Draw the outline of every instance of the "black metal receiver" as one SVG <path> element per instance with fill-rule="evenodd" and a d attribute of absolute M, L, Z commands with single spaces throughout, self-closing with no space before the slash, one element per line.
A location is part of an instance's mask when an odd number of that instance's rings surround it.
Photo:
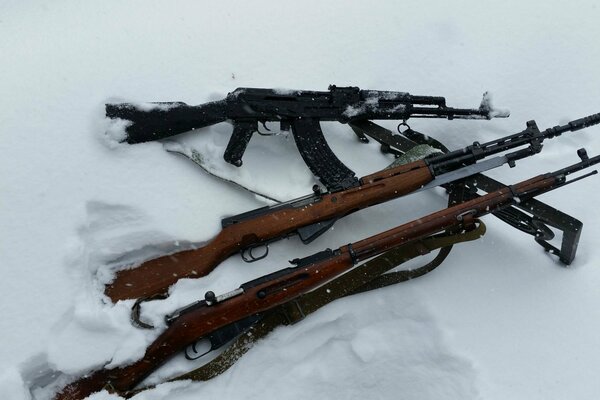
<path fill-rule="evenodd" d="M 464 109 L 448 107 L 444 97 L 430 96 L 416 96 L 403 92 L 368 90 L 361 90 L 357 87 L 339 87 L 332 85 L 328 91 L 283 90 L 252 88 L 239 88 L 228 94 L 225 99 L 195 106 L 191 106 L 181 102 L 136 104 L 126 103 L 106 105 L 106 116 L 128 121 L 126 142 L 131 144 L 161 139 L 228 120 L 233 123 L 233 132 L 224 154 L 224 159 L 233 165 L 241 166 L 243 154 L 252 135 L 258 131 L 259 123 L 266 127 L 266 122 L 279 122 L 282 130 L 286 131 L 291 129 L 301 155 L 311 170 L 329 190 L 341 190 L 359 184 L 355 174 L 338 159 L 329 147 L 320 128 L 320 121 L 336 121 L 345 123 L 379 119 L 406 120 L 410 118 L 488 119 L 496 117 L 508 117 L 508 112 L 493 109 L 486 93 L 478 109 Z"/>

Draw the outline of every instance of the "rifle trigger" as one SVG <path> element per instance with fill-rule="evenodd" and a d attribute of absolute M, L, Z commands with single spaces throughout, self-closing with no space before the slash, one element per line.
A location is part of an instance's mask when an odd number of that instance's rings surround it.
<path fill-rule="evenodd" d="M 244 262 L 251 263 L 262 259 L 266 257 L 269 253 L 269 249 L 268 244 L 259 244 L 257 245 L 251 246 L 242 250 L 241 255 L 242 258 Z M 263 247 L 265 252 L 257 256 L 252 252 L 259 247 Z"/>

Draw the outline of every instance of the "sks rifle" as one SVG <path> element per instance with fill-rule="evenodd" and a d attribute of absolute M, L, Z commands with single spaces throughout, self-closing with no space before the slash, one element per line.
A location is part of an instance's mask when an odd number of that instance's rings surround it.
<path fill-rule="evenodd" d="M 118 271 L 113 282 L 106 286 L 105 294 L 113 301 L 131 298 L 144 298 L 166 292 L 171 285 L 183 278 L 198 278 L 210 273 L 220 262 L 241 250 L 244 261 L 251 262 L 265 257 L 268 252 L 268 243 L 297 233 L 303 243 L 309 243 L 330 228 L 336 220 L 358 210 L 394 199 L 413 192 L 453 182 L 505 164 L 513 166 L 517 160 L 533 155 L 541 151 L 543 141 L 560 135 L 565 132 L 579 130 L 600 123 L 600 112 L 541 132 L 534 121 L 528 121 L 526 130 L 485 143 L 476 143 L 461 149 L 443 154 L 433 154 L 421 160 L 383 170 L 361 178 L 358 185 L 348 189 L 323 193 L 317 190 L 314 194 L 280 204 L 261 208 L 222 220 L 222 230 L 206 244 L 198 249 L 188 250 L 146 261 L 136 268 Z M 488 159 L 487 157 L 523 146 L 527 147 Z M 260 247 L 264 247 L 263 253 L 257 256 L 253 252 L 258 252 Z"/>
<path fill-rule="evenodd" d="M 218 329 L 258 316 L 280 305 L 287 303 L 353 269 L 356 264 L 395 248 L 446 230 L 460 231 L 473 226 L 475 219 L 494 211 L 534 197 L 597 173 L 596 170 L 568 181 L 565 177 L 600 162 L 600 156 L 589 158 L 585 150 L 581 149 L 577 152 L 582 161 L 565 168 L 538 176 L 439 211 L 363 240 L 343 246 L 335 250 L 327 249 L 307 257 L 291 261 L 295 266 L 283 269 L 245 283 L 235 290 L 217 296 L 212 292 L 207 292 L 205 298 L 176 311 L 164 319 L 169 327 L 147 348 L 144 357 L 130 365 L 94 372 L 66 386 L 56 395 L 55 400 L 78 400 L 105 388 L 119 392 L 125 392 L 132 389 L 153 371 L 181 350 Z"/>
<path fill-rule="evenodd" d="M 267 129 L 266 122 L 279 122 L 282 131 L 291 130 L 301 155 L 313 174 L 330 190 L 342 190 L 359 184 L 355 174 L 338 159 L 329 147 L 320 128 L 320 121 L 334 121 L 349 123 L 377 119 L 405 120 L 412 118 L 483 119 L 509 116 L 508 112 L 492 108 L 489 97 L 485 93 L 479 109 L 464 109 L 447 107 L 445 97 L 429 96 L 416 96 L 403 92 L 368 90 L 361 90 L 357 87 L 338 87 L 331 85 L 327 91 L 282 90 L 251 88 L 239 88 L 228 94 L 225 99 L 194 106 L 179 102 L 144 103 L 140 104 L 123 103 L 106 105 L 106 114 L 109 118 L 125 120 L 127 124 L 125 141 L 131 144 L 156 140 L 229 120 L 233 125 L 233 132 L 224 153 L 224 160 L 236 166 L 241 166 L 243 154 L 253 134 L 258 131 L 259 123 Z M 364 135 L 358 135 L 362 141 L 368 141 Z"/>

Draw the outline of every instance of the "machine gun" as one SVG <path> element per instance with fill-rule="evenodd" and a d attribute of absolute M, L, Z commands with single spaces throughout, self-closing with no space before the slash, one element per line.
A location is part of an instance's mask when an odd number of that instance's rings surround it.
<path fill-rule="evenodd" d="M 131 298 L 143 298 L 165 292 L 173 284 L 183 278 L 198 278 L 207 274 L 230 255 L 240 251 L 246 261 L 255 261 L 267 255 L 268 243 L 297 233 L 304 243 L 308 243 L 329 229 L 338 219 L 358 210 L 394 199 L 413 192 L 453 182 L 505 164 L 513 166 L 517 160 L 533 155 L 541 151 L 543 139 L 550 139 L 569 131 L 576 131 L 600 123 L 600 114 L 594 114 L 541 132 L 534 121 L 528 121 L 526 130 L 486 143 L 477 143 L 445 154 L 431 155 L 424 159 L 393 167 L 361 178 L 357 186 L 341 191 L 325 193 L 320 192 L 274 206 L 265 207 L 235 216 L 223 219 L 221 232 L 202 247 L 152 259 L 135 268 L 119 271 L 114 281 L 106 287 L 105 293 L 114 301 Z M 523 146 L 528 147 L 488 159 L 490 156 Z M 257 255 L 258 247 L 265 247 L 265 252 Z M 572 258 L 562 259 L 568 263 Z"/>
<path fill-rule="evenodd" d="M 363 240 L 343 246 L 335 250 L 328 249 L 304 258 L 291 261 L 295 265 L 245 283 L 235 290 L 217 296 L 212 292 L 207 292 L 204 298 L 166 317 L 168 327 L 147 349 L 144 356 L 133 364 L 121 367 L 96 371 L 64 387 L 53 400 L 79 400 L 105 388 L 119 392 L 125 392 L 132 389 L 153 371 L 187 346 L 219 329 L 256 317 L 283 304 L 287 303 L 353 269 L 356 264 L 395 248 L 449 229 L 454 231 L 469 229 L 479 217 L 521 201 L 526 200 L 597 173 L 595 171 L 567 181 L 567 176 L 596 164 L 600 162 L 600 156 L 589 158 L 583 148 L 577 152 L 582 161 L 565 168 L 538 176 L 434 213 Z"/>
<path fill-rule="evenodd" d="M 106 117 L 127 121 L 125 141 L 131 144 L 157 140 L 229 120 L 233 125 L 233 132 L 225 151 L 224 158 L 227 162 L 239 167 L 242 163 L 242 157 L 249 141 L 261 124 L 266 128 L 266 122 L 279 122 L 282 130 L 287 131 L 291 129 L 297 146 L 305 162 L 316 177 L 331 191 L 342 190 L 358 185 L 358 180 L 353 172 L 338 159 L 329 147 L 320 128 L 320 121 L 334 121 L 349 123 L 369 120 L 388 119 L 405 121 L 410 118 L 485 119 L 509 116 L 508 112 L 492 108 L 489 97 L 486 93 L 478 109 L 465 109 L 448 107 L 444 97 L 411 95 L 405 92 L 361 90 L 357 87 L 339 87 L 331 85 L 328 91 L 283 90 L 248 88 L 239 88 L 228 94 L 225 99 L 194 106 L 179 102 L 170 102 L 135 104 L 125 103 L 106 105 Z"/>

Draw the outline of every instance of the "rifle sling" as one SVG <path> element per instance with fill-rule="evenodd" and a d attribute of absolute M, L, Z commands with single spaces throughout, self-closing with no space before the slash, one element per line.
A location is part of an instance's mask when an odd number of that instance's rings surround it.
<path fill-rule="evenodd" d="M 456 233 L 447 233 L 429 237 L 400 246 L 389 251 L 358 266 L 352 270 L 315 290 L 305 294 L 294 300 L 279 306 L 263 314 L 262 319 L 247 331 L 237 337 L 230 346 L 214 359 L 208 363 L 192 371 L 168 380 L 168 382 L 183 380 L 205 381 L 214 378 L 227 370 L 251 348 L 256 341 L 264 337 L 278 326 L 294 324 L 325 305 L 339 298 L 380 288 L 422 276 L 439 266 L 447 256 L 453 244 L 475 240 L 484 235 L 486 228 L 482 221 L 477 221 L 472 230 Z M 393 272 L 387 272 L 401 264 L 420 256 L 430 253 L 437 249 L 442 249 L 432 261 L 418 268 Z M 121 394 L 127 398 L 152 387 L 148 387 Z"/>

